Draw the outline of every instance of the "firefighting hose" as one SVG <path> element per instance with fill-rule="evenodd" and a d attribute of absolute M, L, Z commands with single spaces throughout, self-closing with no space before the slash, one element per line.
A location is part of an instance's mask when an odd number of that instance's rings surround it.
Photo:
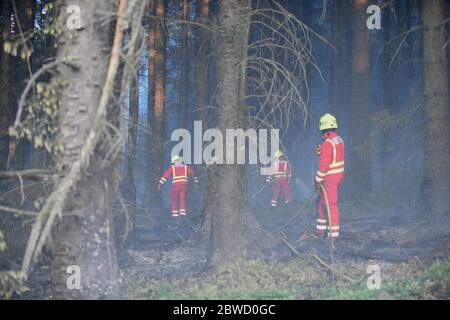
<path fill-rule="evenodd" d="M 294 216 L 287 222 L 283 225 L 269 232 L 272 234 L 276 233 L 281 231 L 293 222 L 302 214 L 305 209 L 309 207 L 313 200 L 317 197 L 319 191 L 314 188 L 311 188 L 312 191 L 306 201 Z"/>
<path fill-rule="evenodd" d="M 319 183 L 320 189 L 322 190 L 324 197 L 325 203 L 326 205 L 328 218 L 329 230 L 330 234 L 332 232 L 331 223 L 330 209 L 329 204 L 328 197 L 325 189 L 322 184 L 323 183 Z"/>

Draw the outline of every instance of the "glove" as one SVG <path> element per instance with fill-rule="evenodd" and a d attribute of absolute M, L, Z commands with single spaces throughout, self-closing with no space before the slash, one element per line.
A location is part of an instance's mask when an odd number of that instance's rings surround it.
<path fill-rule="evenodd" d="M 317 176 L 316 175 L 315 181 L 315 185 L 316 189 L 320 189 L 320 186 L 324 179 Z"/>

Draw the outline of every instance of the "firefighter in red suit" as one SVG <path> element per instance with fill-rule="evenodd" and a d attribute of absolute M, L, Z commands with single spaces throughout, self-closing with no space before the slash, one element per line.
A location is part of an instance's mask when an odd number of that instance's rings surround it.
<path fill-rule="evenodd" d="M 271 202 L 271 207 L 277 207 L 280 195 L 283 190 L 284 196 L 285 204 L 287 204 L 291 201 L 290 188 L 289 183 L 292 176 L 290 164 L 286 159 L 282 151 L 275 152 L 275 157 L 278 159 L 272 164 L 270 175 L 266 178 L 266 182 L 273 183 L 273 194 Z"/>
<path fill-rule="evenodd" d="M 191 168 L 183 163 L 181 158 L 176 155 L 171 158 L 172 165 L 165 171 L 164 175 L 160 178 L 158 188 L 159 190 L 169 178 L 172 177 L 171 200 L 171 205 L 172 209 L 171 213 L 173 217 L 185 216 L 187 211 L 187 198 L 188 180 L 189 174 L 193 179 L 196 186 L 199 182 L 199 179 Z"/>
<path fill-rule="evenodd" d="M 335 117 L 327 113 L 320 120 L 320 124 L 319 129 L 321 130 L 323 140 L 321 145 L 318 149 L 319 157 L 319 161 L 317 175 L 315 179 L 316 185 L 320 190 L 320 200 L 317 209 L 318 216 L 316 230 L 318 234 L 323 235 L 327 231 L 327 238 L 334 241 L 339 235 L 339 219 L 338 196 L 339 187 L 342 181 L 344 174 L 344 141 L 336 132 L 338 125 Z"/>

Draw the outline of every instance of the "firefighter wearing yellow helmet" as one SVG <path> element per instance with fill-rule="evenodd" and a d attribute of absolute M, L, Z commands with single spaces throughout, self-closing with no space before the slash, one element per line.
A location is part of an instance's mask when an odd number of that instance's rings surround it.
<path fill-rule="evenodd" d="M 320 200 L 317 207 L 317 212 L 318 216 L 316 230 L 318 234 L 323 234 L 327 231 L 328 238 L 332 240 L 336 239 L 339 235 L 339 219 L 338 196 L 339 187 L 342 181 L 344 174 L 344 141 L 337 133 L 338 124 L 336 118 L 332 115 L 327 113 L 320 118 L 319 127 L 322 133 L 322 143 L 318 149 L 319 157 L 318 171 L 315 179 L 317 185 L 321 191 Z M 325 214 L 324 206 L 326 206 L 327 212 L 327 217 Z"/>
<path fill-rule="evenodd" d="M 169 178 L 172 177 L 171 198 L 171 205 L 172 209 L 171 213 L 173 217 L 185 216 L 187 212 L 187 201 L 188 181 L 188 177 L 191 176 L 193 180 L 196 185 L 199 183 L 199 179 L 195 173 L 192 168 L 183 163 L 182 158 L 178 155 L 174 155 L 171 159 L 171 166 L 165 171 L 164 175 L 160 178 L 158 188 L 159 190 Z"/>
<path fill-rule="evenodd" d="M 284 154 L 281 150 L 277 150 L 274 155 L 276 159 L 272 165 L 270 175 L 267 176 L 266 181 L 273 184 L 273 195 L 271 201 L 271 207 L 277 207 L 279 198 L 282 191 L 283 191 L 284 195 L 285 204 L 288 204 L 291 200 L 291 193 L 289 183 L 292 176 L 291 167 Z"/>

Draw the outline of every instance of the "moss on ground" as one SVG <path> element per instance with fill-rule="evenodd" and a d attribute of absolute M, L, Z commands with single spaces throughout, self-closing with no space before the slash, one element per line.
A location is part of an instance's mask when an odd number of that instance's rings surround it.
<path fill-rule="evenodd" d="M 334 266 L 335 274 L 345 274 L 356 280 L 350 283 L 337 276 L 333 276 L 303 260 L 294 260 L 285 264 L 270 264 L 260 260 L 240 261 L 215 271 L 201 274 L 183 279 L 167 279 L 161 280 L 141 278 L 138 273 L 125 272 L 125 298 L 132 299 L 450 299 L 450 259 L 422 262 L 417 259 L 406 263 L 388 264 L 380 263 L 382 280 L 380 290 L 368 290 L 366 283 L 368 275 L 366 271 L 367 266 L 376 262 L 364 264 L 338 264 Z"/>

